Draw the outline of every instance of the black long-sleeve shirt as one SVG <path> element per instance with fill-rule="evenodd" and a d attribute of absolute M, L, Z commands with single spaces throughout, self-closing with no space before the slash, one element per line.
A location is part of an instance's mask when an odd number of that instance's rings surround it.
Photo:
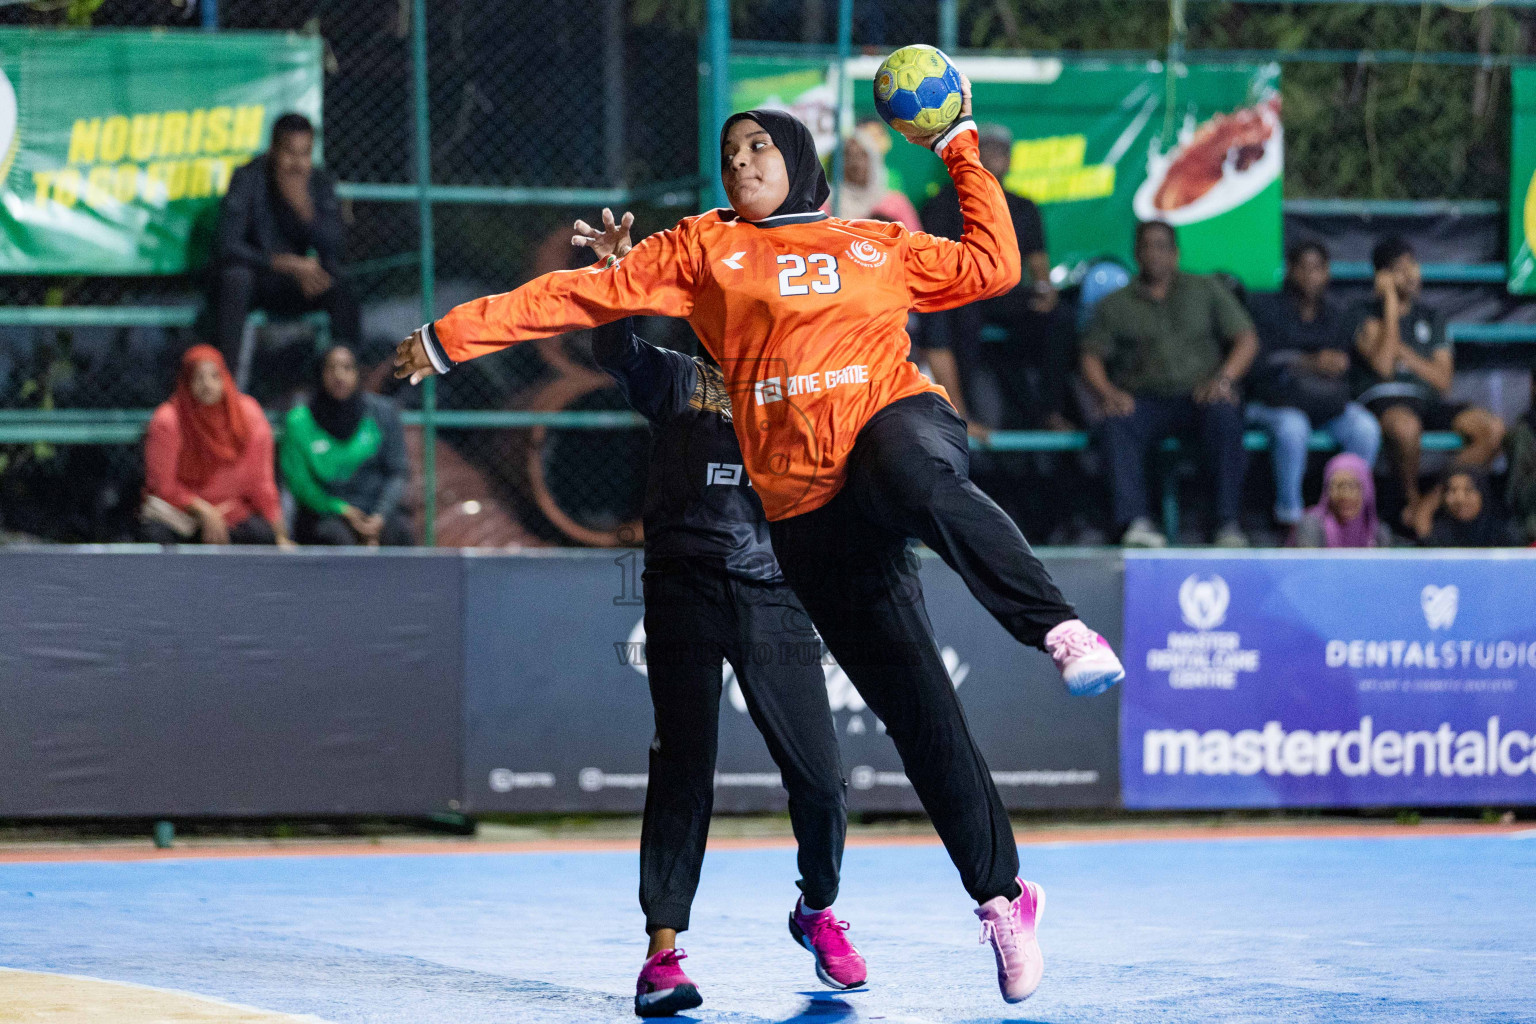
<path fill-rule="evenodd" d="M 305 225 L 280 196 L 272 182 L 269 157 L 262 154 L 236 170 L 231 177 L 229 189 L 221 203 L 214 252 L 216 264 L 242 263 L 257 269 L 269 269 L 273 255 L 287 253 L 303 256 L 312 248 L 318 255 L 321 265 L 333 276 L 339 272 L 343 241 L 343 229 L 339 202 L 330 175 L 317 167 L 311 172 L 309 190 L 314 209 L 313 221 Z"/>
<path fill-rule="evenodd" d="M 652 423 L 652 438 L 643 516 L 647 570 L 660 569 L 673 562 L 701 563 L 741 578 L 764 582 L 783 581 L 772 550 L 762 505 L 748 478 L 732 423 L 730 402 L 719 370 L 698 359 L 651 345 L 636 335 L 628 318 L 596 328 L 593 349 L 595 361 L 616 381 L 632 407 Z"/>

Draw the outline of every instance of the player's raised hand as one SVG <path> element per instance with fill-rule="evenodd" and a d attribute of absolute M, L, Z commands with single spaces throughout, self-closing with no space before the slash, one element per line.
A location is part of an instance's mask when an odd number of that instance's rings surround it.
<path fill-rule="evenodd" d="M 967 76 L 962 73 L 960 77 L 961 81 L 962 106 L 954 124 L 972 117 L 972 91 L 971 84 Z M 940 131 L 923 134 L 912 131 L 901 130 L 901 134 L 910 142 L 931 149 L 935 141 L 953 126 L 953 123 Z"/>
<path fill-rule="evenodd" d="M 428 356 L 422 336 L 425 328 L 419 328 L 397 346 L 393 362 L 395 378 L 409 378 L 409 382 L 414 385 L 437 373 Z"/>
<path fill-rule="evenodd" d="M 597 260 L 602 260 L 611 255 L 621 258 L 632 248 L 630 229 L 634 220 L 632 212 L 625 212 L 617 224 L 610 209 L 604 208 L 602 212 L 602 231 L 597 230 L 583 220 L 576 220 L 573 226 L 576 233 L 572 239 L 572 245 L 590 248 Z"/>

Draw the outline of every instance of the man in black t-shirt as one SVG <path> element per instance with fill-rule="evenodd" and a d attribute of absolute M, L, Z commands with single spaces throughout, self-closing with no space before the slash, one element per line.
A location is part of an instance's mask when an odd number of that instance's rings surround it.
<path fill-rule="evenodd" d="M 1076 362 L 1072 335 L 1059 307 L 1057 292 L 1050 280 L 1050 267 L 1040 209 L 1033 201 L 1004 189 L 1025 270 L 1021 283 L 1004 295 L 926 318 L 923 348 L 952 350 L 958 366 L 965 396 L 952 395 L 961 414 L 971 419 L 979 410 L 965 406 L 973 394 L 979 401 L 978 374 L 985 367 L 996 376 L 1004 407 L 980 410 L 981 419 L 989 426 L 1073 429 L 1067 417 L 1071 373 Z M 924 228 L 931 234 L 958 240 L 964 228 L 957 194 L 950 183 L 925 204 L 920 214 Z M 980 130 L 980 158 L 985 168 L 1002 182 L 1007 176 L 1012 154 L 1012 137 L 1006 128 L 990 124 Z M 981 336 L 985 326 L 997 326 L 1007 331 L 1007 342 L 982 347 Z"/>
<path fill-rule="evenodd" d="M 1455 430 L 1465 443 L 1455 462 L 1485 468 L 1499 450 L 1505 431 L 1502 421 L 1490 411 L 1470 405 L 1448 403 L 1444 397 L 1454 382 L 1454 352 L 1441 315 L 1418 302 L 1422 281 L 1421 267 L 1407 241 L 1392 236 L 1379 243 L 1372 252 L 1376 297 L 1368 306 L 1356 336 L 1357 355 L 1353 382 L 1356 399 L 1379 418 L 1386 441 L 1396 460 L 1406 503 L 1401 522 L 1411 526 L 1438 502 L 1438 491 L 1424 496 L 1419 487 L 1420 449 L 1423 431 Z"/>
<path fill-rule="evenodd" d="M 1320 242 L 1310 241 L 1295 245 L 1287 252 L 1285 281 L 1279 293 L 1251 297 L 1249 305 L 1260 343 L 1260 353 L 1249 376 L 1247 419 L 1269 431 L 1273 440 L 1271 459 L 1276 488 L 1275 521 L 1285 527 L 1295 526 L 1304 514 L 1302 487 L 1312 430 L 1325 430 L 1344 449 L 1373 466 L 1381 444 L 1381 429 L 1372 413 L 1350 399 L 1349 379 L 1355 320 L 1328 296 L 1329 252 Z"/>

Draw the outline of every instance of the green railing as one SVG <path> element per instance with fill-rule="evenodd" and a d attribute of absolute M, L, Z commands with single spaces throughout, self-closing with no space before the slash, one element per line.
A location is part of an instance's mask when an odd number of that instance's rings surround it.
<path fill-rule="evenodd" d="M 440 184 L 432 180 L 431 137 L 432 113 L 428 95 L 427 0 L 411 0 L 412 178 L 408 183 L 343 182 L 338 189 L 341 197 L 359 202 L 416 204 L 419 248 L 373 261 L 368 269 L 387 270 L 415 265 L 419 271 L 421 319 L 430 320 L 436 313 L 436 249 L 433 234 L 434 208 L 460 204 L 616 207 L 640 203 L 671 208 L 724 205 L 717 172 L 715 129 L 729 112 L 729 84 L 724 71 L 734 44 L 744 51 L 762 49 L 764 44 L 732 43 L 730 0 L 702 0 L 698 63 L 703 86 L 699 121 L 699 175 L 636 187 L 570 188 Z M 628 412 L 549 412 L 437 409 L 437 380 L 429 379 L 421 390 L 421 411 L 405 413 L 406 422 L 422 428 L 426 542 L 433 543 L 436 532 L 436 433 L 440 430 L 480 430 L 542 427 L 564 431 L 634 429 L 642 421 Z M 1419 52 L 1404 50 L 1189 50 L 1175 31 L 1166 46 L 1148 50 L 1084 52 L 1082 58 L 1182 59 L 1208 61 L 1269 61 L 1341 64 L 1415 64 L 1499 68 L 1526 62 L 1524 58 L 1493 54 Z M 0 410 L 0 444 L 126 444 L 138 442 L 150 413 L 146 410 Z M 42 327 L 191 327 L 198 310 L 186 305 L 0 307 L 0 325 Z M 1499 201 L 1443 199 L 1288 199 L 1285 210 L 1301 214 L 1386 216 L 1497 215 L 1505 208 Z M 1074 452 L 1087 446 L 1087 434 L 1000 430 L 986 443 L 972 446 L 999 452 Z M 1466 343 L 1503 344 L 1536 342 L 1536 325 L 1452 324 L 1452 338 Z M 839 0 L 833 45 L 814 47 L 771 43 L 774 50 L 823 54 L 845 62 L 853 52 L 853 0 Z M 1502 263 L 1426 264 L 1426 280 L 1477 283 L 1503 281 Z M 959 7 L 957 0 L 937 0 L 935 29 L 940 46 L 958 53 Z M 1369 279 L 1371 269 L 1363 264 L 1339 262 L 1333 269 L 1343 279 Z M 1446 448 L 1460 444 L 1454 435 L 1427 435 L 1425 447 Z M 1171 25 L 1180 23 L 1184 5 L 1202 0 L 1156 0 L 1168 3 Z M 1478 0 L 1482 5 L 1536 7 L 1536 0 Z M 215 0 L 204 0 L 205 26 L 217 27 Z M 1250 432 L 1245 443 L 1254 451 L 1268 447 L 1265 435 Z M 1377 4 L 1421 5 L 1421 0 L 1369 0 Z M 1295 0 L 1302 3 L 1333 3 L 1353 0 Z M 1327 448 L 1325 441 L 1314 437 L 1313 448 Z M 986 50 L 987 55 L 1004 55 L 1010 51 Z"/>

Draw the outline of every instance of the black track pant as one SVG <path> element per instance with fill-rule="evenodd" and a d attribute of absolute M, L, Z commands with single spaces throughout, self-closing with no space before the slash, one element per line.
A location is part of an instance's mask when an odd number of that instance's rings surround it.
<path fill-rule="evenodd" d="M 657 730 L 652 745 L 640 851 L 640 901 L 650 933 L 660 928 L 687 929 L 705 850 L 713 801 L 723 660 L 732 664 L 752 719 L 763 736 L 788 792 L 791 823 L 798 845 L 799 885 L 810 907 L 829 907 L 837 895 L 846 828 L 845 784 L 821 663 L 821 642 L 788 586 L 748 582 L 708 569 L 646 573 L 644 580 L 647 669 Z"/>
<path fill-rule="evenodd" d="M 899 401 L 878 412 L 861 431 L 851 454 L 845 486 L 831 502 L 813 511 L 770 524 L 773 546 L 783 571 L 832 653 L 895 743 L 908 776 L 974 900 L 983 901 L 1010 891 L 1019 866 L 1011 827 L 984 760 L 972 738 L 939 651 L 923 601 L 916 560 L 905 544 L 910 536 L 920 538 L 962 576 L 973 594 L 1020 642 L 1039 647 L 1050 627 L 1076 616 L 1010 519 L 969 480 L 965 425 L 943 399 L 928 393 Z"/>

